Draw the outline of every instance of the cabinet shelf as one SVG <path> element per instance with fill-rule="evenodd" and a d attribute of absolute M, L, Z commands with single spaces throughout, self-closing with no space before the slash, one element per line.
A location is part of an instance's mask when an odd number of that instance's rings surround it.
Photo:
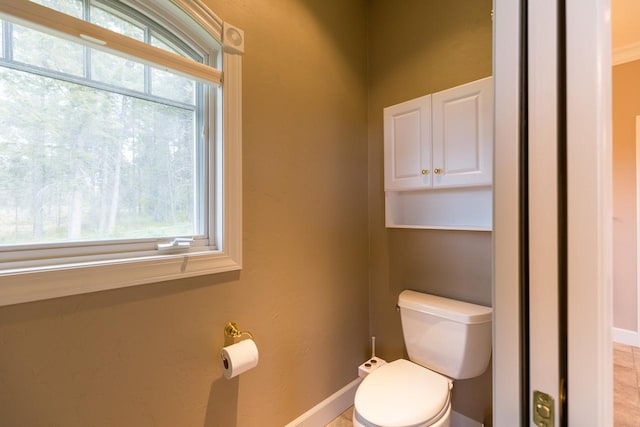
<path fill-rule="evenodd" d="M 491 231 L 492 227 L 492 189 L 489 185 L 481 187 L 468 187 L 433 190 L 400 191 L 386 192 L 386 226 L 390 228 L 412 228 L 462 230 Z"/>

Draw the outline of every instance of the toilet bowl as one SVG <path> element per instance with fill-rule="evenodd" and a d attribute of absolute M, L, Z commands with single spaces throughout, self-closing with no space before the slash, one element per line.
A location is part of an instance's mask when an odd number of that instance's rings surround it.
<path fill-rule="evenodd" d="M 464 379 L 476 377 L 482 374 L 488 366 L 491 352 L 491 308 L 405 289 L 399 296 L 398 301 L 405 345 L 410 360 L 399 359 L 378 368 L 367 376 L 358 387 L 354 401 L 353 426 L 360 427 L 450 427 L 451 411 L 451 392 L 454 379 Z"/>
<path fill-rule="evenodd" d="M 358 388 L 354 403 L 353 426 L 360 427 L 450 427 L 452 381 L 446 377 L 407 360 L 400 359 L 381 367 L 366 377 Z"/>

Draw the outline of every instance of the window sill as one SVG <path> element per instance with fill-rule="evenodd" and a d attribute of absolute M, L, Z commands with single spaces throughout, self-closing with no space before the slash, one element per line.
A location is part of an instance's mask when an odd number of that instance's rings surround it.
<path fill-rule="evenodd" d="M 184 254 L 164 255 L 142 258 L 59 266 L 48 268 L 31 269 L 0 274 L 0 306 L 22 303 L 138 285 L 230 271 L 242 269 L 239 257 L 222 252 L 200 252 Z"/>

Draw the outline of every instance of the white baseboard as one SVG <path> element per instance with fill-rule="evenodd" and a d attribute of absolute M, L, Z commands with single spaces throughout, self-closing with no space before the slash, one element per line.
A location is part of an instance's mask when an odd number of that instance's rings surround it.
<path fill-rule="evenodd" d="M 640 332 L 624 329 L 614 327 L 612 331 L 612 338 L 614 342 L 622 344 L 640 347 Z"/>
<path fill-rule="evenodd" d="M 612 65 L 617 65 L 628 62 L 634 61 L 640 59 L 640 43 L 636 42 L 631 44 L 613 49 L 612 54 Z"/>
<path fill-rule="evenodd" d="M 483 424 L 479 422 L 454 411 L 452 411 L 451 416 L 451 427 L 483 427 Z"/>
<path fill-rule="evenodd" d="M 351 406 L 353 405 L 356 390 L 363 378 L 357 378 L 350 383 L 309 410 L 285 426 L 288 427 L 315 427 L 324 426 L 340 415 Z"/>

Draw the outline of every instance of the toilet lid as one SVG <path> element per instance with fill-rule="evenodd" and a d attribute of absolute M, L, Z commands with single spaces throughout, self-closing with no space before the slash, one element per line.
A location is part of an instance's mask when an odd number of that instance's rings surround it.
<path fill-rule="evenodd" d="M 381 426 L 396 427 L 413 426 L 426 423 L 436 417 L 440 417 L 449 400 L 450 382 L 448 378 L 404 359 L 399 359 L 377 369 L 365 378 L 357 390 L 354 403 L 356 411 L 370 423 Z"/>

